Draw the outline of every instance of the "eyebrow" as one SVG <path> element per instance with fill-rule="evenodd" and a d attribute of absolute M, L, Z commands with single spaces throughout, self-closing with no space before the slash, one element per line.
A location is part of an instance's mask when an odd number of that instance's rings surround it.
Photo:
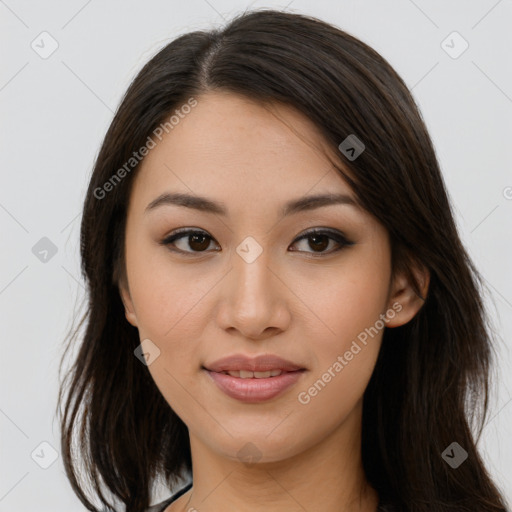
<path fill-rule="evenodd" d="M 216 202 L 205 197 L 181 193 L 163 193 L 146 206 L 145 213 L 165 205 L 175 205 L 198 210 L 203 212 L 216 214 L 224 216 L 228 216 L 228 212 L 224 203 L 220 202 Z M 284 205 L 281 211 L 281 216 L 285 216 L 332 205 L 349 205 L 354 207 L 358 207 L 356 200 L 351 196 L 344 194 L 338 194 L 326 193 L 315 195 L 307 196 L 289 201 Z"/>

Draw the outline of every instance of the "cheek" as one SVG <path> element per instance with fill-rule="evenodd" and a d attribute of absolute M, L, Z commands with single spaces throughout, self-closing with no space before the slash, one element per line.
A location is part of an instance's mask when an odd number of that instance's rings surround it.
<path fill-rule="evenodd" d="M 335 270 L 331 268 L 320 280 L 303 280 L 302 296 L 309 297 L 308 305 L 315 314 L 310 316 L 312 323 L 309 327 L 309 338 L 316 340 L 310 345 L 315 357 L 315 368 L 305 386 L 301 389 L 306 395 L 300 403 L 312 403 L 312 410 L 318 408 L 318 415 L 321 408 L 333 403 L 343 404 L 343 410 L 338 409 L 338 414 L 342 415 L 352 408 L 362 395 L 370 378 L 379 352 L 384 325 L 379 316 L 385 312 L 390 274 L 389 260 L 376 258 L 374 252 L 370 250 L 361 252 L 356 256 L 348 258 Z"/>
<path fill-rule="evenodd" d="M 127 252 L 127 264 L 128 280 L 137 318 L 139 330 L 142 336 L 172 342 L 176 337 L 183 338 L 184 330 L 195 330 L 201 325 L 197 322 L 198 306 L 201 300 L 214 284 L 213 276 L 205 272 L 203 276 L 199 275 L 197 266 L 184 264 L 179 265 L 170 261 L 170 255 L 166 253 L 165 248 L 153 246 L 146 241 L 137 245 L 131 245 L 137 249 Z"/>
<path fill-rule="evenodd" d="M 386 257 L 378 258 L 371 246 L 349 255 L 334 267 L 327 267 L 320 273 L 310 274 L 304 273 L 300 283 L 301 291 L 300 295 L 314 315 L 309 315 L 313 322 L 311 328 L 318 332 L 318 339 L 323 339 L 325 344 L 341 349 L 348 343 L 366 329 L 375 324 L 381 314 L 385 311 L 389 285 L 390 273 L 390 263 Z"/>
<path fill-rule="evenodd" d="M 363 289 L 356 284 L 345 283 L 344 291 L 331 294 L 331 300 L 319 305 L 323 321 L 330 327 L 328 332 L 325 326 L 320 325 L 310 332 L 310 338 L 317 340 L 311 348 L 314 353 L 315 362 L 314 367 L 304 384 L 297 390 L 296 399 L 306 423 L 312 418 L 322 424 L 325 434 L 345 420 L 361 399 L 373 372 L 381 345 L 383 330 L 374 327 L 382 311 L 385 293 L 377 293 L 373 287 L 371 293 L 363 293 Z"/>

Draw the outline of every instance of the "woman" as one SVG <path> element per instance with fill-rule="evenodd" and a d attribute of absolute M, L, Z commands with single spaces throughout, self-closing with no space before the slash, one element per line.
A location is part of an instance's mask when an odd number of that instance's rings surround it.
<path fill-rule="evenodd" d="M 178 493 L 148 510 L 161 512 L 259 510 L 386 511 L 506 511 L 505 503 L 478 454 L 471 426 L 477 411 L 481 430 L 485 417 L 492 346 L 481 297 L 481 279 L 460 241 L 433 146 L 416 105 L 403 81 L 381 56 L 356 38 L 315 18 L 264 9 L 240 15 L 220 31 L 187 33 L 169 44 L 146 64 L 129 88 L 113 120 L 97 158 L 84 205 L 81 236 L 81 256 L 89 293 L 82 344 L 58 398 L 63 401 L 62 452 L 71 485 L 88 510 L 96 510 L 78 476 L 78 458 L 102 505 L 137 512 L 147 511 L 159 476 L 169 487 L 190 480 Z M 73 430 L 80 436 L 78 456 L 73 451 Z"/>

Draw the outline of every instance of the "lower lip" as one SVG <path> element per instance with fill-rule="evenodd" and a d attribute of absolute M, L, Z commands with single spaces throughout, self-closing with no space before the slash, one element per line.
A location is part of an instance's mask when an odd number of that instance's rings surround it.
<path fill-rule="evenodd" d="M 266 378 L 254 378 L 244 379 L 226 374 L 205 370 L 213 380 L 220 390 L 232 398 L 249 403 L 256 403 L 269 400 L 277 396 L 295 384 L 301 377 L 304 372 L 304 370 L 283 373 L 279 376 Z"/>

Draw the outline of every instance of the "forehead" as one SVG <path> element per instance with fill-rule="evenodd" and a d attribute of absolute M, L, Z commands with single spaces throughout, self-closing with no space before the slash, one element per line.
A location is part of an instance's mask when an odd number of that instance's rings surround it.
<path fill-rule="evenodd" d="M 312 121 L 292 107 L 279 104 L 262 104 L 237 94 L 216 91 L 197 97 L 197 104 L 188 114 L 181 116 L 179 121 L 150 151 L 141 164 L 137 174 L 135 187 L 146 199 L 164 191 L 179 191 L 193 194 L 214 196 L 227 203 L 239 202 L 254 205 L 279 201 L 306 194 L 322 192 L 351 193 L 350 189 L 333 166 L 328 154 L 336 156 Z"/>

